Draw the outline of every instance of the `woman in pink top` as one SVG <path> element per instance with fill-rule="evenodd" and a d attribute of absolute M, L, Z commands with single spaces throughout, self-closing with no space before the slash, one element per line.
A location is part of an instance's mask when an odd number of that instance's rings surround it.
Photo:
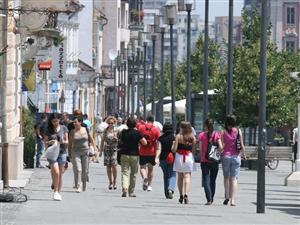
<path fill-rule="evenodd" d="M 235 196 L 238 188 L 237 179 L 240 171 L 241 159 L 240 155 L 245 156 L 244 149 L 243 136 L 241 130 L 235 127 L 236 123 L 235 116 L 231 115 L 227 115 L 225 121 L 225 129 L 223 130 L 221 138 L 223 147 L 222 156 L 221 160 L 224 178 L 225 198 L 223 205 L 227 205 L 230 200 L 230 206 L 235 206 Z M 240 140 L 240 151 L 237 147 L 237 141 L 238 137 Z"/>
<path fill-rule="evenodd" d="M 203 185 L 207 201 L 208 202 L 204 205 L 211 205 L 213 202 L 213 200 L 215 192 L 216 184 L 216 180 L 219 168 L 219 163 L 217 162 L 211 161 L 207 159 L 207 154 L 208 144 L 213 142 L 218 144 L 219 149 L 222 149 L 222 145 L 220 137 L 220 133 L 216 131 L 215 132 L 213 126 L 214 122 L 213 119 L 208 118 L 205 122 L 205 131 L 200 133 L 198 138 L 201 143 L 201 163 L 202 177 Z"/>

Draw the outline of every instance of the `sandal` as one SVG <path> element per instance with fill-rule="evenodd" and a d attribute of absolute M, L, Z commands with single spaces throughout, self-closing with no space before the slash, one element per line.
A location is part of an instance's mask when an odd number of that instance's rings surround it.
<path fill-rule="evenodd" d="M 183 201 L 183 195 L 180 195 L 179 201 L 182 205 Z"/>
<path fill-rule="evenodd" d="M 113 185 L 111 183 L 108 188 L 110 190 L 114 189 L 113 188 Z"/>
<path fill-rule="evenodd" d="M 227 205 L 229 201 L 229 199 L 225 199 L 223 203 L 223 205 Z"/>
<path fill-rule="evenodd" d="M 184 203 L 187 204 L 189 203 L 189 200 L 187 194 L 185 194 L 184 197 Z"/>

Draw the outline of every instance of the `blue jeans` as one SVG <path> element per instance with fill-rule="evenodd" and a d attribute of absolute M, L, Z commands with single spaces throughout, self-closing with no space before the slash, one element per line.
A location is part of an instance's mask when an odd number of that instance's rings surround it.
<path fill-rule="evenodd" d="M 36 141 L 37 145 L 36 160 L 36 167 L 39 167 L 41 165 L 40 160 L 43 153 L 45 147 L 43 139 L 37 138 Z"/>
<path fill-rule="evenodd" d="M 213 162 L 215 163 L 201 163 L 202 176 L 202 180 L 204 188 L 207 201 L 208 202 L 213 202 L 214 197 L 215 193 L 216 184 L 216 180 L 218 172 L 219 166 L 217 162 Z"/>
<path fill-rule="evenodd" d="M 177 172 L 173 171 L 173 164 L 169 164 L 165 161 L 167 160 L 160 160 L 160 166 L 162 169 L 164 176 L 164 192 L 166 197 L 168 197 L 168 190 L 171 190 L 173 192 L 175 191 L 176 185 L 176 173 Z"/>

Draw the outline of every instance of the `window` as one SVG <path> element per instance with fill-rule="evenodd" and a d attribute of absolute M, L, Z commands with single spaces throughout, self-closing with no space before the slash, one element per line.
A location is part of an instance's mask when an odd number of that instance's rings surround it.
<path fill-rule="evenodd" d="M 295 41 L 286 41 L 286 50 L 291 52 L 295 52 Z"/>
<path fill-rule="evenodd" d="M 287 10 L 287 24 L 290 25 L 294 25 L 295 23 L 295 8 L 293 7 L 288 7 Z"/>

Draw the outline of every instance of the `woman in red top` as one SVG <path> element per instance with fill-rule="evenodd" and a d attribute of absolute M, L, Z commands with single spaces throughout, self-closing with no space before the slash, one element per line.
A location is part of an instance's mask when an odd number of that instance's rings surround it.
<path fill-rule="evenodd" d="M 205 131 L 200 133 L 198 138 L 201 143 L 201 164 L 202 176 L 203 186 L 204 188 L 207 201 L 206 205 L 212 205 L 215 192 L 217 173 L 218 175 L 219 163 L 217 162 L 211 161 L 207 159 L 207 151 L 209 143 L 213 142 L 218 144 L 219 149 L 223 148 L 222 147 L 222 143 L 220 137 L 220 133 L 215 131 L 214 130 L 213 126 L 214 122 L 213 119 L 208 118 L 205 122 Z"/>

